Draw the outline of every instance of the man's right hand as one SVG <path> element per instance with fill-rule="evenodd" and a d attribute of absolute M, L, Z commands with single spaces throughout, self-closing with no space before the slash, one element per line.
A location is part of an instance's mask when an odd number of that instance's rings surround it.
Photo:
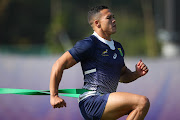
<path fill-rule="evenodd" d="M 53 96 L 51 96 L 50 99 L 50 104 L 51 104 L 53 108 L 57 108 L 66 107 L 66 102 L 61 98 L 57 95 Z"/>

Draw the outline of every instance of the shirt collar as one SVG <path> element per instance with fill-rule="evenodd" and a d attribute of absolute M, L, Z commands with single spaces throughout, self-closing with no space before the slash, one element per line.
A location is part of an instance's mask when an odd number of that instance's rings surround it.
<path fill-rule="evenodd" d="M 96 37 L 102 42 L 106 44 L 113 50 L 115 50 L 114 42 L 111 38 L 111 41 L 109 41 L 101 37 L 94 31 L 95 32 L 91 35 L 94 35 Z"/>

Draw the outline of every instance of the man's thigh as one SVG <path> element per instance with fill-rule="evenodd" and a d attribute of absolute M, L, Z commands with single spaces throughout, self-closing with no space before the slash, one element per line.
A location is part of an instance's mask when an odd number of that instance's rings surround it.
<path fill-rule="evenodd" d="M 133 110 L 136 108 L 139 103 L 139 102 L 142 97 L 143 96 L 135 94 L 123 92 L 113 92 L 115 93 L 111 93 L 109 96 L 104 112 L 102 116 L 102 119 L 110 119 L 108 120 L 112 119 L 112 120 L 128 114 Z"/>

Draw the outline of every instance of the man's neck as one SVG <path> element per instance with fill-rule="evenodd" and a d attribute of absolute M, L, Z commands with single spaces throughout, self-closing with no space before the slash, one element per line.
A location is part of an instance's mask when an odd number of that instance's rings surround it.
<path fill-rule="evenodd" d="M 114 41 L 112 40 L 110 41 L 105 39 L 100 36 L 94 31 L 95 32 L 91 35 L 95 35 L 93 36 L 97 37 L 98 40 L 106 44 L 111 48 L 109 49 L 115 50 Z"/>
<path fill-rule="evenodd" d="M 111 41 L 111 39 L 110 35 L 106 34 L 105 33 L 101 31 L 95 30 L 96 33 L 101 37 L 109 41 Z"/>

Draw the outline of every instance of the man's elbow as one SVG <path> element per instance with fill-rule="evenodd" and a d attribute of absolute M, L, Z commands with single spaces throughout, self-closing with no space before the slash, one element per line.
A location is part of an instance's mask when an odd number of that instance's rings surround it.
<path fill-rule="evenodd" d="M 56 61 L 53 65 L 52 68 L 52 72 L 56 72 L 62 70 L 64 70 L 64 64 L 59 63 L 61 62 Z"/>
<path fill-rule="evenodd" d="M 124 80 L 119 80 L 120 83 L 130 83 Z"/>
<path fill-rule="evenodd" d="M 120 79 L 119 82 L 122 83 L 126 83 L 124 84 L 131 83 L 129 81 Z"/>

